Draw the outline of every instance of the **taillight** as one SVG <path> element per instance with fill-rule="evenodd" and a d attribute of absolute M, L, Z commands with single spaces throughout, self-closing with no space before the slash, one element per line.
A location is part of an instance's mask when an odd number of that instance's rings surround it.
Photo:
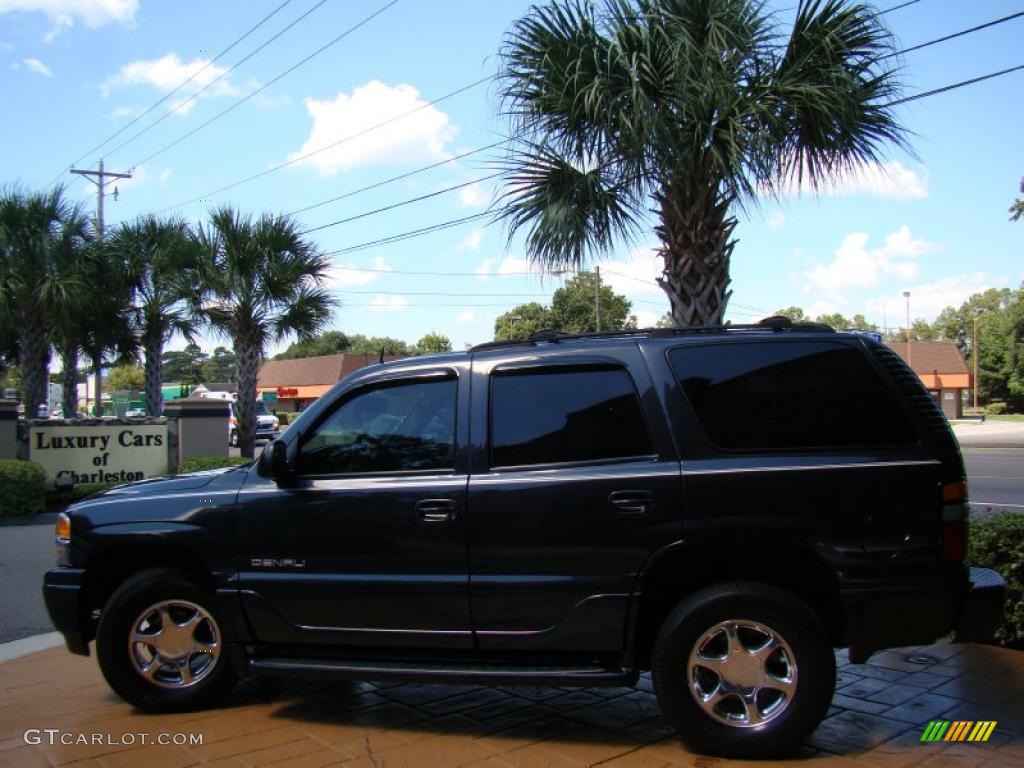
<path fill-rule="evenodd" d="M 943 558 L 948 561 L 964 561 L 967 552 L 969 508 L 967 483 L 963 480 L 943 484 L 941 488 L 943 531 Z"/>

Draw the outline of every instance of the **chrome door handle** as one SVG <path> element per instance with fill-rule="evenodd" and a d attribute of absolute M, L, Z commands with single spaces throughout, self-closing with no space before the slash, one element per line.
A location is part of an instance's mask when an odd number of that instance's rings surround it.
<path fill-rule="evenodd" d="M 425 522 L 446 522 L 454 519 L 457 511 L 457 502 L 452 499 L 425 499 L 416 503 L 415 507 L 421 520 Z"/>
<path fill-rule="evenodd" d="M 612 492 L 609 496 L 608 503 L 612 511 L 621 516 L 632 517 L 644 516 L 652 513 L 655 508 L 655 497 L 653 493 L 648 491 L 636 491 L 624 490 Z"/>

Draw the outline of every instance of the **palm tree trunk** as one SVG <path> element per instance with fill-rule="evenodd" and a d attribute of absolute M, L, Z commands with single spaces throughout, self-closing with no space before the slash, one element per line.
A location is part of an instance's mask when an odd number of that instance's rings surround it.
<path fill-rule="evenodd" d="M 77 388 L 78 376 L 79 348 L 74 344 L 65 344 L 61 349 L 62 372 L 62 405 L 64 418 L 73 418 L 77 417 L 78 407 Z"/>
<path fill-rule="evenodd" d="M 36 417 L 39 404 L 48 402 L 48 354 L 49 350 L 41 313 L 35 312 L 30 314 L 26 313 L 19 319 L 17 332 L 26 419 Z"/>
<path fill-rule="evenodd" d="M 681 194 L 660 199 L 662 220 L 656 231 L 661 241 L 659 252 L 665 263 L 663 274 L 657 281 L 669 298 L 674 327 L 723 325 L 726 306 L 731 295 L 729 271 L 731 255 L 736 241 L 731 238 L 737 222 L 728 212 L 731 201 L 718 196 L 712 187 L 686 200 Z"/>
<path fill-rule="evenodd" d="M 160 416 L 162 412 L 163 401 L 162 396 L 162 339 L 156 334 L 150 334 L 143 339 L 145 358 L 145 396 L 147 416 Z"/>
<path fill-rule="evenodd" d="M 240 455 L 247 458 L 254 458 L 256 418 L 256 386 L 261 353 L 261 345 L 236 336 L 234 343 L 236 357 L 236 375 L 238 387 L 238 398 L 237 403 Z"/>
<path fill-rule="evenodd" d="M 102 366 L 102 350 L 101 352 L 90 355 L 94 370 L 94 412 L 97 417 L 103 416 L 103 403 L 102 399 L 103 389 Z"/>

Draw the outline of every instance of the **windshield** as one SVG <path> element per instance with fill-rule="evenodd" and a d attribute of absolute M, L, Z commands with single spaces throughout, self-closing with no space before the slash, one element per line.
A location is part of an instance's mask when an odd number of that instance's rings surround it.
<path fill-rule="evenodd" d="M 259 400 L 255 402 L 257 416 L 270 415 L 270 412 L 264 402 Z M 233 401 L 231 403 L 231 412 L 232 416 L 237 417 L 237 403 Z"/>

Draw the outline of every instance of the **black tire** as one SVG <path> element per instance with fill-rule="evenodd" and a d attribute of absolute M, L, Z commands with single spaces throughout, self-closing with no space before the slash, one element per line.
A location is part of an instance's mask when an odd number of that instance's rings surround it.
<path fill-rule="evenodd" d="M 807 604 L 789 592 L 756 582 L 723 583 L 693 592 L 668 615 L 660 630 L 652 652 L 652 677 L 661 709 L 683 738 L 700 750 L 730 758 L 767 758 L 792 753 L 826 716 L 837 681 L 834 654 L 824 625 Z M 753 708 L 731 692 L 715 704 L 698 702 L 699 691 L 708 695 L 727 690 L 722 673 L 708 672 L 700 660 L 710 657 L 729 656 L 720 643 L 728 643 L 729 629 L 741 637 L 740 645 L 753 657 L 752 648 L 766 647 L 779 649 L 771 652 L 767 667 L 774 676 L 761 678 L 767 687 L 754 695 Z M 746 680 L 747 672 L 730 671 L 748 691 L 757 691 L 757 683 Z M 695 661 L 691 688 L 690 654 L 701 644 L 701 659 Z M 788 693 L 774 689 L 776 679 L 792 680 Z M 751 627 L 760 627 L 771 631 L 764 635 Z M 766 639 L 774 635 L 776 645 L 769 646 Z"/>
<path fill-rule="evenodd" d="M 153 568 L 134 574 L 116 590 L 103 609 L 97 632 L 96 645 L 99 665 L 107 682 L 118 695 L 140 709 L 156 712 L 172 712 L 200 709 L 216 703 L 230 691 L 236 681 L 214 607 L 214 596 L 185 573 L 167 568 Z M 155 676 L 148 680 L 137 667 L 140 657 L 145 657 L 153 649 L 129 642 L 130 635 L 144 615 L 159 615 L 147 610 L 154 606 L 162 605 L 167 601 L 176 617 L 193 605 L 206 614 L 189 636 L 202 635 L 202 640 L 217 643 L 218 653 L 196 653 L 187 657 L 188 675 L 194 675 L 194 682 L 185 685 L 185 675 L 175 663 L 157 664 Z M 176 670 L 181 681 L 175 682 L 173 678 Z"/>

